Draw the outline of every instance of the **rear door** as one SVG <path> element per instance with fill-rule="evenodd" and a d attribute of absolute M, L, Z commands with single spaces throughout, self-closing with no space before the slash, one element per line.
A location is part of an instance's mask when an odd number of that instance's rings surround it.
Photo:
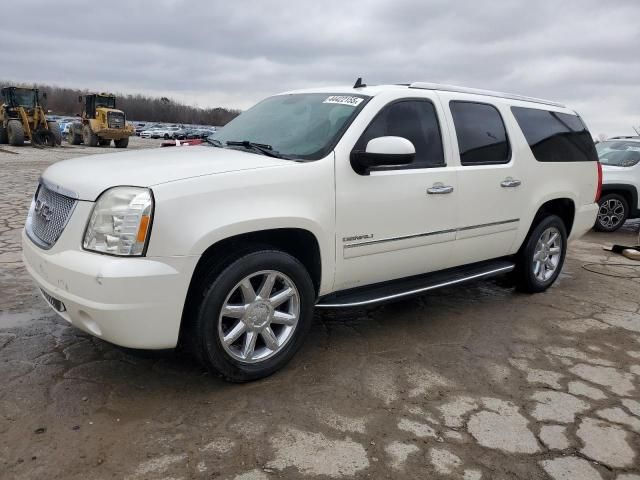
<path fill-rule="evenodd" d="M 519 150 L 512 147 L 506 121 L 512 121 L 508 108 L 499 102 L 479 101 L 474 97 L 468 97 L 442 92 L 440 94 L 450 127 L 454 154 L 459 159 L 458 178 L 459 200 L 457 207 L 457 232 L 453 254 L 456 266 L 504 256 L 511 253 L 525 203 L 527 185 Z"/>

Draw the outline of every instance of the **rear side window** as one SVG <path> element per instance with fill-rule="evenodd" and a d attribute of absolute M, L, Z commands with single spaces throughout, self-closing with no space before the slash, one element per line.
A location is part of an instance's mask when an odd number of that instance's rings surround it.
<path fill-rule="evenodd" d="M 591 135 L 581 119 L 576 115 L 522 107 L 512 107 L 511 109 L 536 159 L 541 162 L 566 162 L 597 161 L 598 157 Z"/>
<path fill-rule="evenodd" d="M 504 123 L 498 110 L 492 105 L 481 103 L 457 101 L 451 101 L 450 108 L 456 131 L 461 163 L 463 165 L 495 164 L 508 163 L 511 155 L 511 151 Z"/>
<path fill-rule="evenodd" d="M 415 159 L 408 167 L 392 167 L 393 169 L 420 168 L 437 167 L 445 165 L 442 140 L 437 114 L 433 104 L 429 100 L 408 99 L 394 102 L 385 106 L 371 122 L 354 147 L 354 151 L 364 151 L 368 142 L 372 139 L 383 136 L 396 136 L 405 138 L 412 142 L 416 151 Z M 391 167 L 380 167 L 383 169 L 390 169 Z"/>

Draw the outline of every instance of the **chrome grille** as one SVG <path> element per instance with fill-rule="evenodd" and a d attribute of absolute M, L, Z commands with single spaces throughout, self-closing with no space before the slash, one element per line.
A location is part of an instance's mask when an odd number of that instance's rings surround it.
<path fill-rule="evenodd" d="M 120 129 L 124 128 L 125 124 L 125 117 L 124 113 L 120 112 L 108 112 L 108 128 L 116 128 Z"/>
<path fill-rule="evenodd" d="M 40 184 L 30 210 L 27 222 L 27 232 L 32 240 L 33 240 L 42 247 L 47 249 L 52 247 L 56 242 L 62 233 L 72 213 L 76 203 L 76 200 L 47 188 L 44 184 Z"/>

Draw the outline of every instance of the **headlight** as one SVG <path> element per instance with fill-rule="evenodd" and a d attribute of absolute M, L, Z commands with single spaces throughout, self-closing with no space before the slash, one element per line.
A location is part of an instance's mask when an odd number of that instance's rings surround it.
<path fill-rule="evenodd" d="M 84 249 L 108 254 L 126 256 L 140 256 L 144 254 L 151 226 L 153 211 L 153 197 L 150 189 L 135 187 L 114 187 L 102 193 L 96 202 L 86 229 L 83 244 Z"/>

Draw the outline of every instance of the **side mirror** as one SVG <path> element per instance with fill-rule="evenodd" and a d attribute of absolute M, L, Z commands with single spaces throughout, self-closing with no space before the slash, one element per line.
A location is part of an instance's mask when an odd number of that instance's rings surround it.
<path fill-rule="evenodd" d="M 78 102 L 81 103 L 82 103 L 83 99 L 81 95 L 79 96 L 78 97 Z"/>
<path fill-rule="evenodd" d="M 390 166 L 402 166 L 411 164 L 415 158 L 415 147 L 410 141 L 403 137 L 391 136 L 384 136 L 372 139 L 367 144 L 365 151 L 353 151 L 350 158 L 352 166 L 356 172 L 362 175 L 368 175 L 370 170 L 375 167 Z"/>
<path fill-rule="evenodd" d="M 43 100 L 47 100 L 47 93 L 45 92 L 43 92 L 42 96 Z"/>

